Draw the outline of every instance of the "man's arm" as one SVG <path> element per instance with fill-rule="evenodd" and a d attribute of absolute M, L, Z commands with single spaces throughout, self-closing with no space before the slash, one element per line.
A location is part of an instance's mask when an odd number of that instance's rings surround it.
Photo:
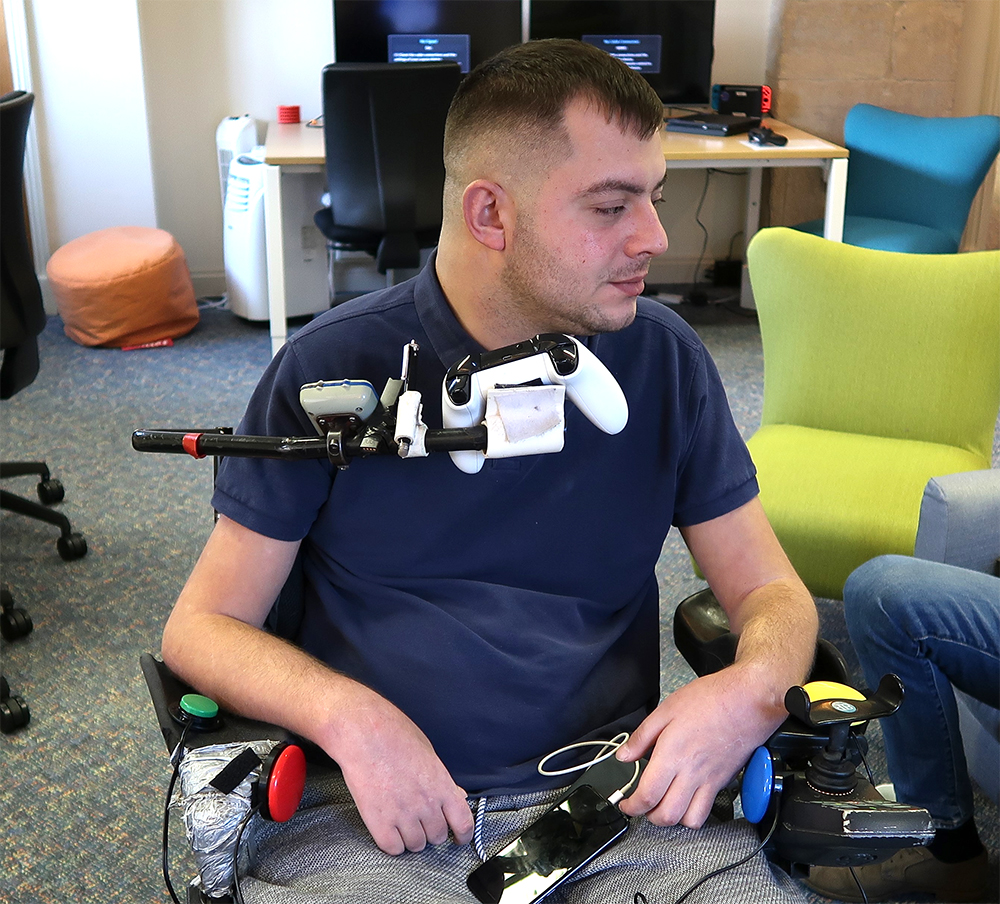
<path fill-rule="evenodd" d="M 620 805 L 627 815 L 645 814 L 654 824 L 700 827 L 707 818 L 716 795 L 787 716 L 782 700 L 788 687 L 801 683 L 808 674 L 815 653 L 818 619 L 814 602 L 781 549 L 758 499 L 754 499 L 736 510 L 710 521 L 682 529 L 681 533 L 739 637 L 735 663 L 721 671 L 698 678 L 668 696 L 640 725 L 617 756 L 630 762 L 651 751 L 649 765 L 633 794 Z"/>
<path fill-rule="evenodd" d="M 279 725 L 319 745 L 339 764 L 365 824 L 380 848 L 392 855 L 447 841 L 449 827 L 459 844 L 470 841 L 473 821 L 463 790 L 456 785 L 423 733 L 404 713 L 375 692 L 326 666 L 300 649 L 260 629 L 292 566 L 300 543 L 272 540 L 221 516 L 165 626 L 162 645 L 163 660 L 181 678 L 235 713 Z"/>

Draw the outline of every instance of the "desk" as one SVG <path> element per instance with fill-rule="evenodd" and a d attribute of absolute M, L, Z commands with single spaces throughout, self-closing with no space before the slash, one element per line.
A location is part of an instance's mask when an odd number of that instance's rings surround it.
<path fill-rule="evenodd" d="M 286 296 L 287 286 L 285 243 L 286 230 L 282 176 L 298 174 L 323 174 L 325 158 L 323 129 L 297 124 L 268 123 L 265 141 L 264 202 L 266 260 L 270 331 L 272 356 L 285 343 L 287 336 Z"/>
<path fill-rule="evenodd" d="M 759 229 L 762 176 L 764 169 L 783 167 L 822 167 L 826 178 L 824 238 L 842 242 L 843 232 L 849 151 L 794 127 L 771 119 L 764 119 L 763 124 L 789 139 L 785 146 L 753 146 L 744 134 L 727 137 L 717 137 L 663 130 L 660 135 L 667 169 L 719 168 L 748 170 L 747 205 L 744 236 L 747 242 Z M 754 307 L 747 272 L 744 265 L 741 293 L 741 306 Z"/>
<path fill-rule="evenodd" d="M 847 178 L 848 150 L 778 121 L 765 120 L 764 124 L 790 139 L 786 146 L 751 146 L 744 135 L 717 137 L 662 131 L 661 138 L 667 169 L 722 168 L 745 169 L 749 171 L 745 235 L 748 240 L 759 228 L 762 173 L 765 168 L 813 166 L 824 168 L 827 182 L 823 236 L 831 240 L 842 241 Z M 284 344 L 287 335 L 286 316 L 286 287 L 282 174 L 322 173 L 325 159 L 323 129 L 297 125 L 269 123 L 266 136 L 264 198 L 270 329 L 273 354 Z M 752 304 L 745 273 L 741 303 Z"/>

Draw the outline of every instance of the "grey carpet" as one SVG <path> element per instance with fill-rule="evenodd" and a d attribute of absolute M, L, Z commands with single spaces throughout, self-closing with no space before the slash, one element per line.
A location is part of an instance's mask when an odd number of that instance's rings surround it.
<path fill-rule="evenodd" d="M 138 655 L 158 648 L 161 627 L 210 530 L 211 465 L 182 456 L 144 455 L 131 451 L 129 434 L 138 427 L 204 427 L 235 424 L 270 352 L 267 331 L 220 310 L 204 309 L 201 325 L 171 348 L 131 352 L 80 348 L 64 336 L 59 318 L 52 318 L 41 338 L 42 371 L 33 385 L 0 406 L 0 456 L 5 460 L 45 458 L 67 490 L 61 509 L 87 539 L 91 551 L 81 561 L 63 562 L 55 551 L 56 529 L 4 512 L 1 520 L 3 578 L 36 624 L 33 635 L 3 646 L 3 671 L 32 708 L 31 726 L 0 740 L 0 836 L 3 840 L 0 901 L 23 904 L 167 901 L 159 870 L 162 803 L 168 777 L 167 758 L 138 668 Z M 719 365 L 739 427 L 749 437 L 760 415 L 762 362 L 759 335 L 754 318 L 714 307 L 687 312 Z M 682 543 L 671 533 L 658 566 L 666 629 L 677 601 L 704 585 L 693 576 Z M 995 872 L 990 900 L 997 901 L 997 807 L 979 798 L 980 820 Z M 854 661 L 837 603 L 820 600 L 823 631 Z M 674 688 L 691 677 L 664 630 L 664 690 Z M 176 883 L 181 887 L 191 872 L 174 834 Z M 873 728 L 873 766 L 885 778 L 880 736 Z M 33 496 L 34 479 L 5 480 L 5 486 Z"/>

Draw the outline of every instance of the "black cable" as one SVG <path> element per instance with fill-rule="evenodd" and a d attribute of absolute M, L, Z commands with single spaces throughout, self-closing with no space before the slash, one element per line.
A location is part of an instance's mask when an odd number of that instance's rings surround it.
<path fill-rule="evenodd" d="M 733 246 L 735 242 L 736 238 L 743 234 L 744 230 L 740 229 L 731 238 L 728 251 L 728 259 L 732 261 L 733 250 Z"/>
<path fill-rule="evenodd" d="M 855 747 L 859 754 L 866 771 L 868 780 L 873 787 L 875 787 L 875 780 L 861 744 L 858 743 L 858 739 L 855 735 Z"/>
<path fill-rule="evenodd" d="M 707 229 L 700 219 L 702 209 L 708 190 L 712 170 L 707 168 L 705 173 L 702 192 L 695 212 L 695 221 L 703 233 L 702 247 L 692 277 L 692 287 L 688 297 L 693 303 L 700 303 L 705 300 L 698 289 L 699 275 L 709 239 L 709 234 Z"/>
<path fill-rule="evenodd" d="M 849 866 L 848 868 L 852 877 L 853 878 L 862 897 L 863 904 L 869 904 L 869 900 L 863 887 L 857 875 L 853 866 Z"/>
<path fill-rule="evenodd" d="M 680 904 L 705 882 L 712 878 L 744 864 L 758 854 L 766 845 L 777 828 L 778 822 L 778 808 L 775 808 L 775 815 L 770 829 L 760 842 L 749 854 L 734 862 L 718 868 L 706 874 L 689 887 L 673 904 Z M 642 892 L 636 892 L 632 904 L 648 904 L 646 897 Z"/>
<path fill-rule="evenodd" d="M 170 802 L 179 772 L 179 763 L 175 765 L 168 787 L 163 821 L 161 853 L 161 866 L 164 882 L 171 899 L 176 904 L 181 904 L 172 885 L 169 874 L 168 842 L 169 832 L 169 816 Z"/>
<path fill-rule="evenodd" d="M 706 168 L 702 192 L 696 209 L 695 221 L 703 233 L 702 247 L 695 267 L 692 279 L 692 287 L 687 298 L 694 303 L 699 304 L 705 301 L 698 287 L 701 268 L 707 248 L 709 236 L 707 228 L 700 218 L 703 205 L 707 195 L 711 175 L 715 173 L 726 175 L 745 175 L 740 171 L 734 171 L 715 168 Z M 729 253 L 731 258 L 732 241 L 743 231 L 739 230 L 731 240 Z"/>
<path fill-rule="evenodd" d="M 240 846 L 244 832 L 251 819 L 258 811 L 260 807 L 252 807 L 248 812 L 241 822 L 237 830 L 233 852 L 233 890 L 234 904 L 245 904 L 243 897 L 239 875 L 239 864 L 238 859 Z"/>
<path fill-rule="evenodd" d="M 675 904 L 681 904 L 691 894 L 706 881 L 714 877 L 746 863 L 760 852 L 766 845 L 777 828 L 778 822 L 778 807 L 776 807 L 774 819 L 768 832 L 758 845 L 747 855 L 739 860 L 710 872 L 700 879 L 678 898 Z"/>
<path fill-rule="evenodd" d="M 175 785 L 179 775 L 180 764 L 184 756 L 184 744 L 190 723 L 183 728 L 175 750 L 177 757 L 167 791 L 164 810 L 161 850 L 161 865 L 164 881 L 171 899 L 176 904 L 181 904 L 172 885 L 169 874 L 169 859 L 168 850 L 170 805 Z"/>

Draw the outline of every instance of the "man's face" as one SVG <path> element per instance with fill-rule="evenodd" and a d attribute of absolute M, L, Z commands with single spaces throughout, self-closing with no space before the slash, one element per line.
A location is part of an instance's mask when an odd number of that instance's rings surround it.
<path fill-rule="evenodd" d="M 571 155 L 541 176 L 531 189 L 515 193 L 516 218 L 501 279 L 510 305 L 538 332 L 555 331 L 581 335 L 620 330 L 632 322 L 651 259 L 666 250 L 667 239 L 654 206 L 660 201 L 665 165 L 658 133 L 646 141 L 622 133 L 618 125 L 582 101 L 573 101 L 566 110 L 565 125 L 571 141 Z"/>

